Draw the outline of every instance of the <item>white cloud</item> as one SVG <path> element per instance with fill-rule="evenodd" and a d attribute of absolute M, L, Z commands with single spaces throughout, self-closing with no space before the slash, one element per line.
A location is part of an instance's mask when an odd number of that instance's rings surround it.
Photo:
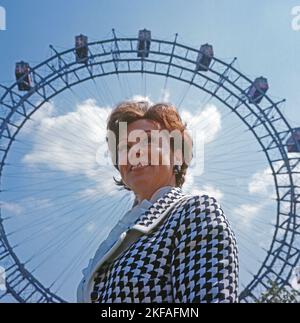
<path fill-rule="evenodd" d="M 31 210 L 35 210 L 39 208 L 48 208 L 52 206 L 52 202 L 48 199 L 29 197 L 30 198 L 25 198 L 21 199 L 17 202 L 10 202 L 0 201 L 0 203 L 2 211 L 6 211 L 11 214 L 16 215 L 23 215 L 28 213 L 29 214 Z"/>
<path fill-rule="evenodd" d="M 240 225 L 250 225 L 252 220 L 256 217 L 262 214 L 261 213 L 261 212 L 265 206 L 269 204 L 269 200 L 254 204 L 250 204 L 244 203 L 246 204 L 241 204 L 235 208 L 233 210 L 233 216 L 239 224 Z"/>
<path fill-rule="evenodd" d="M 162 89 L 161 92 L 161 101 L 164 102 L 169 102 L 170 98 L 170 91 L 167 89 Z"/>
<path fill-rule="evenodd" d="M 32 115 L 28 122 L 26 122 L 22 128 L 22 134 L 26 134 L 31 133 L 36 129 L 44 119 L 51 117 L 56 113 L 55 108 L 53 102 L 46 102 Z M 41 104 L 38 101 L 36 105 L 37 105 Z"/>
<path fill-rule="evenodd" d="M 95 223 L 94 222 L 90 222 L 86 224 L 86 228 L 87 232 L 91 232 L 90 233 L 94 231 L 95 231 L 95 230 L 97 227 Z"/>
<path fill-rule="evenodd" d="M 208 183 L 199 186 L 194 180 L 203 174 L 204 166 L 204 146 L 215 140 L 221 129 L 221 114 L 215 105 L 209 104 L 204 107 L 198 114 L 192 114 L 190 111 L 184 110 L 181 113 L 182 120 L 187 123 L 187 129 L 192 137 L 193 143 L 193 158 L 187 172 L 183 189 L 187 192 L 200 195 L 205 194 L 215 197 L 218 200 L 222 200 L 225 194 L 219 189 Z"/>
<path fill-rule="evenodd" d="M 204 137 L 204 143 L 206 144 L 212 142 L 217 136 L 221 129 L 221 114 L 216 106 L 212 104 L 207 104 L 200 112 L 196 114 L 192 114 L 192 113 L 186 110 L 182 110 L 182 119 L 187 122 L 188 130 L 196 133 L 194 134 L 201 133 Z"/>
<path fill-rule="evenodd" d="M 268 196 L 274 196 L 275 192 L 274 187 L 274 179 L 269 167 L 265 169 L 256 173 L 252 176 L 250 181 L 248 187 L 249 192 L 252 194 L 257 193 L 255 194 L 260 194 Z"/>
<path fill-rule="evenodd" d="M 239 228 L 241 229 L 252 225 L 253 221 L 264 214 L 266 207 L 270 208 L 275 202 L 274 200 L 275 196 L 274 181 L 272 174 L 269 167 L 253 174 L 250 178 L 248 185 L 248 193 L 253 197 L 257 197 L 257 203 L 241 203 L 236 205 L 232 210 L 232 218 Z"/>
<path fill-rule="evenodd" d="M 131 100 L 136 101 L 145 101 L 149 103 L 151 106 L 153 103 L 149 96 L 145 96 L 147 97 L 140 95 L 134 95 L 131 99 Z"/>
<path fill-rule="evenodd" d="M 262 201 L 254 204 L 247 203 L 239 205 L 238 207 L 234 209 L 235 216 L 242 215 L 240 218 L 243 224 L 250 224 L 252 220 L 256 217 L 260 215 L 264 207 L 270 207 L 276 203 L 276 195 L 274 178 L 270 166 L 264 169 L 253 174 L 249 182 L 248 187 L 248 191 L 252 196 L 257 196 L 259 202 L 262 199 Z M 289 179 L 287 175 L 277 175 L 278 185 L 289 185 Z M 290 203 L 282 203 L 281 207 L 281 211 L 289 212 Z M 283 163 L 279 162 L 274 164 L 274 172 L 278 171 L 282 164 Z M 299 176 L 294 176 L 295 183 L 299 182 Z M 275 224 L 275 213 L 274 218 L 271 222 Z"/>
<path fill-rule="evenodd" d="M 68 174 L 83 175 L 95 182 L 98 192 L 110 192 L 113 185 L 113 177 L 114 171 L 110 164 L 109 155 L 104 153 L 107 151 L 106 139 L 106 121 L 111 109 L 98 107 L 93 99 L 89 99 L 78 105 L 76 111 L 58 116 L 51 116 L 43 115 L 39 120 L 39 124 L 32 135 L 34 144 L 31 152 L 24 156 L 23 162 L 29 166 L 45 165 L 51 169 L 59 170 Z"/>
<path fill-rule="evenodd" d="M 233 209 L 233 215 L 235 218 L 237 223 L 242 226 L 251 225 L 252 221 L 261 215 L 265 207 L 270 207 L 275 201 L 273 200 L 275 197 L 274 180 L 271 172 L 269 167 L 265 169 L 257 172 L 252 175 L 248 184 L 248 190 L 249 194 L 257 196 L 257 203 L 242 203 Z"/>
<path fill-rule="evenodd" d="M 217 201 L 221 202 L 224 196 L 224 193 L 219 189 L 213 186 L 212 184 L 200 185 L 199 186 L 195 183 L 193 173 L 192 171 L 188 170 L 185 178 L 185 182 L 183 186 L 183 191 L 190 194 L 197 195 L 201 195 L 205 194 L 213 197 L 217 199 Z"/>
<path fill-rule="evenodd" d="M 15 215 L 19 215 L 23 212 L 23 208 L 20 204 L 16 203 L 10 203 L 2 201 L 0 201 L 0 203 L 2 211 L 6 211 L 11 214 Z"/>
<path fill-rule="evenodd" d="M 204 185 L 198 189 L 194 189 L 190 192 L 193 194 L 201 195 L 204 194 L 208 195 L 217 199 L 217 201 L 221 201 L 224 195 L 222 191 L 216 188 L 211 185 Z"/>

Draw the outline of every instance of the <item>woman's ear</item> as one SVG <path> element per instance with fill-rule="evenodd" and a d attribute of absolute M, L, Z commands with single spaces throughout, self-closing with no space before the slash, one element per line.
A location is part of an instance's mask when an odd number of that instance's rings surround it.
<path fill-rule="evenodd" d="M 131 189 L 127 184 L 124 179 L 123 175 L 122 174 L 122 166 L 121 164 L 118 170 L 121 177 L 123 183 L 127 188 L 131 190 Z"/>

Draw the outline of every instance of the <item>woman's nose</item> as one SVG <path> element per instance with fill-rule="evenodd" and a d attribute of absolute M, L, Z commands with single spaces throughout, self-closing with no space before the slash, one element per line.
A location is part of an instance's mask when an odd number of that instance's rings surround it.
<path fill-rule="evenodd" d="M 135 145 L 131 147 L 128 154 L 129 163 L 133 165 L 135 165 L 139 163 L 140 162 L 144 163 L 148 163 L 148 147 L 145 145 L 139 145 L 139 147 L 138 147 Z"/>

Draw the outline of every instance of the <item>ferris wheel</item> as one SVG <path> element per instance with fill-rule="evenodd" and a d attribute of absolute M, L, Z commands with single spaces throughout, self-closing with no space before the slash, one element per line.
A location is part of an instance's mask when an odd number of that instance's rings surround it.
<path fill-rule="evenodd" d="M 108 211 L 108 203 L 103 200 L 97 201 L 89 195 L 73 195 L 74 191 L 84 189 L 85 182 L 82 173 L 92 178 L 100 174 L 89 169 L 89 164 L 83 155 L 80 146 L 82 139 L 85 147 L 89 146 L 88 138 L 84 138 L 83 133 L 91 130 L 89 124 L 77 120 L 74 111 L 59 110 L 68 117 L 63 120 L 59 114 L 55 116 L 56 124 L 61 123 L 61 128 L 54 129 L 55 135 L 49 139 L 49 131 L 54 124 L 49 116 L 41 112 L 51 109 L 51 100 L 61 97 L 60 106 L 75 105 L 78 101 L 82 103 L 80 112 L 84 120 L 86 103 L 81 100 L 77 87 L 89 82 L 95 88 L 95 94 L 87 87 L 87 97 L 97 96 L 102 105 L 106 105 L 105 94 L 114 102 L 114 92 L 110 87 L 110 78 L 116 77 L 120 90 L 131 91 L 133 86 L 129 78 L 141 76 L 143 92 L 152 78 L 165 80 L 164 87 L 173 80 L 184 87 L 178 106 L 180 107 L 190 91 L 203 95 L 202 108 L 211 102 L 221 105 L 227 112 L 225 116 L 231 125 L 234 119 L 236 123 L 223 135 L 219 146 L 214 146 L 208 153 L 215 162 L 208 165 L 216 176 L 216 183 L 223 184 L 229 200 L 223 202 L 230 212 L 230 200 L 244 198 L 238 192 L 240 188 L 235 180 L 243 180 L 247 175 L 247 168 L 238 164 L 242 159 L 249 166 L 263 161 L 272 179 L 272 212 L 269 227 L 262 227 L 265 223 L 263 209 L 256 209 L 260 215 L 253 223 L 253 228 L 271 236 L 266 247 L 262 247 L 250 231 L 241 231 L 240 238 L 241 245 L 240 252 L 245 251 L 245 259 L 254 262 L 257 249 L 261 251 L 256 267 L 248 268 L 247 261 L 242 264 L 247 278 L 240 292 L 240 301 L 245 302 L 258 301 L 260 295 L 274 282 L 281 288 L 289 284 L 300 257 L 299 229 L 300 225 L 299 207 L 300 199 L 300 128 L 292 128 L 282 112 L 286 100 L 276 99 L 268 95 L 269 85 L 267 78 L 261 76 L 251 79 L 238 69 L 236 57 L 228 61 L 216 58 L 213 46 L 207 43 L 195 48 L 179 43 L 177 33 L 174 40 L 153 39 L 149 30 L 139 30 L 137 37 L 118 37 L 114 30 L 109 38 L 98 41 L 90 41 L 86 35 L 76 35 L 74 48 L 59 50 L 50 45 L 52 55 L 34 67 L 23 61 L 17 63 L 15 69 L 15 82 L 11 85 L 0 85 L 0 136 L 1 140 L 0 153 L 1 204 L 0 223 L 0 266 L 5 269 L 6 291 L 0 294 L 0 301 L 12 296 L 17 302 L 65 302 L 69 300 L 59 293 L 60 288 L 75 268 L 81 268 L 88 259 L 83 254 L 87 249 L 91 255 L 99 241 L 94 239 L 100 235 L 91 221 L 96 211 L 102 214 Z M 82 174 L 70 169 L 67 157 L 62 161 L 57 149 L 59 171 L 51 166 L 45 168 L 45 160 L 51 159 L 53 145 L 62 150 L 61 138 L 66 136 L 66 131 L 70 131 L 75 139 L 75 144 L 66 137 L 65 142 L 71 151 L 76 151 L 76 165 L 80 165 Z M 133 201 L 124 193 L 116 197 L 112 213 L 121 214 Z M 56 259 L 55 263 L 59 269 L 58 278 L 51 277 L 52 268 L 47 263 L 50 250 Z M 28 217 L 15 215 L 23 212 L 16 202 L 17 198 L 30 205 Z M 37 156 L 44 156 L 44 160 L 36 164 L 27 172 L 22 162 L 32 161 Z M 76 245 L 77 253 L 72 255 L 60 251 L 67 246 L 73 251 L 72 238 L 82 242 Z M 34 134 L 28 126 L 39 113 L 39 123 Z M 86 239 L 78 233 L 86 224 L 91 235 Z M 254 145 L 264 159 L 256 162 L 252 149 Z M 241 128 L 248 137 L 242 143 L 237 134 Z M 96 122 L 104 124 L 106 118 L 103 114 L 96 117 Z M 230 153 L 226 156 L 222 150 L 227 143 Z M 38 145 L 37 140 L 48 140 L 46 145 Z M 101 133 L 91 133 L 91 137 L 96 140 Z M 28 155 L 26 148 L 35 150 L 34 154 Z M 234 167 L 229 169 L 230 159 L 235 161 Z M 97 169 L 105 175 L 107 167 Z M 67 94 L 72 94 L 74 101 L 70 102 Z M 67 172 L 67 177 L 61 177 L 61 172 Z M 109 188 L 103 195 L 110 196 Z M 251 148 L 247 143 L 251 135 Z M 45 269 L 38 270 L 46 263 Z M 71 130 L 66 130 L 67 124 Z"/>

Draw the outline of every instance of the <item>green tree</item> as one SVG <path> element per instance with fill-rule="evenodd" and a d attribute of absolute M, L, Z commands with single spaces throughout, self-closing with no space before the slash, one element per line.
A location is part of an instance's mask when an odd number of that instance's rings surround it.
<path fill-rule="evenodd" d="M 299 292 L 292 288 L 287 286 L 285 287 L 279 287 L 277 283 L 273 281 L 270 281 L 269 284 L 270 284 L 270 288 L 266 290 L 266 291 L 262 293 L 257 303 L 299 303 L 300 301 L 300 296 Z"/>

